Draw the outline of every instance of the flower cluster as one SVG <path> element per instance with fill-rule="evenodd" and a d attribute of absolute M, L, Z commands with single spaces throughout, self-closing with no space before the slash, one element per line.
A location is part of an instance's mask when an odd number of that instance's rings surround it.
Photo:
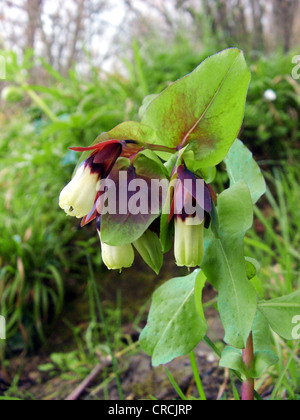
<path fill-rule="evenodd" d="M 60 194 L 59 205 L 65 211 L 67 215 L 82 219 L 81 227 L 96 219 L 96 225 L 101 244 L 102 254 L 102 260 L 108 268 L 117 270 L 130 267 L 134 261 L 134 247 L 153 270 L 159 272 L 159 266 L 160 256 L 153 244 L 153 237 L 147 226 L 139 239 L 131 243 L 115 246 L 104 242 L 101 230 L 104 195 L 101 185 L 102 181 L 110 177 L 117 169 L 117 161 L 121 158 L 127 158 L 130 162 L 135 178 L 134 162 L 139 153 L 148 147 L 135 141 L 129 140 L 122 141 L 116 140 L 109 140 L 87 148 L 79 147 L 71 149 L 80 152 L 90 152 L 90 156 L 79 165 L 73 178 Z M 204 242 L 203 235 L 204 229 L 209 223 L 212 206 L 212 196 L 211 191 L 204 181 L 202 194 L 196 189 L 198 177 L 187 169 L 182 158 L 179 165 L 178 158 L 171 175 L 171 179 L 176 181 L 171 196 L 171 203 L 168 221 L 169 225 L 174 223 L 174 243 L 175 259 L 178 266 L 195 267 L 201 265 L 204 253 Z M 188 212 L 187 207 L 191 207 Z"/>

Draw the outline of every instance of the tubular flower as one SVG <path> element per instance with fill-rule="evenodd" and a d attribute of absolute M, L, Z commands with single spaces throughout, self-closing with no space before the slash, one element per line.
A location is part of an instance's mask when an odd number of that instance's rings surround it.
<path fill-rule="evenodd" d="M 202 262 L 204 254 L 204 228 L 206 223 L 209 222 L 209 214 L 212 208 L 212 200 L 210 191 L 205 182 L 186 169 L 185 165 L 182 165 L 177 168 L 177 173 L 178 181 L 175 188 L 171 211 L 170 218 L 174 215 L 175 231 L 175 238 L 174 249 L 176 264 L 179 266 L 193 267 L 200 266 Z"/>
<path fill-rule="evenodd" d="M 79 151 L 84 151 L 91 150 L 92 154 L 80 165 L 71 181 L 62 191 L 60 195 L 59 202 L 60 207 L 70 216 L 81 218 L 87 216 L 91 211 L 94 205 L 97 194 L 97 184 L 99 180 L 108 176 L 117 159 L 121 155 L 123 147 L 120 141 L 111 140 L 89 148 L 72 148 L 72 150 Z"/>
<path fill-rule="evenodd" d="M 204 241 L 203 237 L 204 233 L 204 221 L 198 224 L 194 225 L 192 218 L 187 218 L 184 220 L 180 217 L 175 216 L 175 240 L 174 249 L 176 264 L 181 267 L 184 266 L 191 268 L 192 267 L 200 266 L 202 262 L 204 254 Z"/>
<path fill-rule="evenodd" d="M 92 173 L 90 166 L 84 162 L 78 169 L 74 177 L 66 187 L 62 191 L 60 195 L 59 202 L 60 207 L 70 216 L 81 218 L 88 214 L 91 210 L 93 206 L 96 196 L 96 185 L 100 176 L 96 173 Z"/>
<path fill-rule="evenodd" d="M 129 268 L 133 265 L 134 259 L 134 251 L 132 245 L 130 244 L 119 246 L 110 246 L 101 241 L 101 234 L 98 229 L 98 232 L 101 244 L 102 255 L 102 259 L 104 263 L 109 270 L 121 270 L 124 268 Z"/>
<path fill-rule="evenodd" d="M 134 261 L 134 252 L 133 248 L 131 244 L 120 246 L 110 246 L 105 244 L 101 241 L 102 253 L 102 259 L 107 268 L 111 270 L 120 270 L 124 268 L 128 268 L 132 266 Z"/>

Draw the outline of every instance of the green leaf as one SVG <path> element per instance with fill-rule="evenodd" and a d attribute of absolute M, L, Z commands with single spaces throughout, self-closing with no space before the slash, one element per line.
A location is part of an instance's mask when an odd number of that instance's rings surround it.
<path fill-rule="evenodd" d="M 250 279 L 251 283 L 255 289 L 260 299 L 263 299 L 264 295 L 264 289 L 262 280 L 258 276 L 254 276 L 251 280 Z"/>
<path fill-rule="evenodd" d="M 296 339 L 294 333 L 295 329 L 295 325 L 293 321 L 295 317 L 300 316 L 300 291 L 295 292 L 295 293 L 285 296 L 267 301 L 263 301 L 259 303 L 259 307 L 260 311 L 264 314 L 270 324 L 272 329 L 280 336 L 287 340 L 291 340 Z"/>
<path fill-rule="evenodd" d="M 47 363 L 42 365 L 41 365 L 38 367 L 39 371 L 44 372 L 49 372 L 55 369 L 55 365 L 51 363 Z"/>
<path fill-rule="evenodd" d="M 133 121 L 127 121 L 120 124 L 108 132 L 102 134 L 96 139 L 94 143 L 111 139 L 120 140 L 134 140 L 143 143 L 156 143 L 158 140 L 156 132 L 150 127 L 141 123 Z"/>
<path fill-rule="evenodd" d="M 238 139 L 234 143 L 229 152 L 224 160 L 226 165 L 231 184 L 231 186 L 238 182 L 244 180 L 248 186 L 250 191 L 253 202 L 255 204 L 266 191 L 266 183 L 264 178 L 258 165 L 253 158 L 251 151 Z"/>
<path fill-rule="evenodd" d="M 247 276 L 251 283 L 254 287 L 257 293 L 260 298 L 263 298 L 264 293 L 263 289 L 263 285 L 261 280 L 258 276 L 261 270 L 261 266 L 259 262 L 256 260 L 252 258 L 248 257 L 245 258 L 246 262 L 246 266 Z"/>
<path fill-rule="evenodd" d="M 230 345 L 240 349 L 245 348 L 247 340 L 251 331 L 257 307 L 257 297 L 255 289 L 249 281 L 247 275 L 244 253 L 244 237 L 246 233 L 251 227 L 253 223 L 253 206 L 249 190 L 244 182 L 240 182 L 222 193 L 218 198 L 218 205 L 217 210 L 219 222 L 218 230 L 215 235 L 210 228 L 207 232 L 205 240 L 206 244 L 205 254 L 202 268 L 207 277 L 208 281 L 218 290 L 219 294 L 218 306 L 220 314 L 226 334 L 225 341 Z"/>
<path fill-rule="evenodd" d="M 138 160 L 134 163 L 139 162 L 137 163 L 141 162 L 141 157 L 143 157 L 143 156 L 152 161 L 159 167 L 161 172 L 167 177 L 169 176 L 167 167 L 163 164 L 161 160 L 157 155 L 156 153 L 148 149 L 147 149 L 139 152 L 138 156 Z"/>
<path fill-rule="evenodd" d="M 153 100 L 146 109 L 142 120 L 143 124 L 150 126 L 159 134 L 161 144 L 171 147 L 188 144 L 188 150 L 194 151 L 194 157 L 203 168 L 215 166 L 223 160 L 236 138 L 240 130 L 244 116 L 245 102 L 250 79 L 250 73 L 248 69 L 242 52 L 237 49 L 228 49 L 207 59 L 191 73 L 171 85 Z"/>
<path fill-rule="evenodd" d="M 201 271 L 197 277 L 195 283 L 195 297 L 196 307 L 199 314 L 205 322 L 205 318 L 204 311 L 202 301 L 203 290 L 205 286 L 207 280 L 205 275 L 203 271 Z"/>
<path fill-rule="evenodd" d="M 163 252 L 164 253 L 165 253 L 169 252 L 172 246 L 173 242 L 174 230 L 175 230 L 174 226 L 174 222 L 173 219 L 169 221 L 169 213 L 170 205 L 169 201 L 171 201 L 172 195 L 172 190 L 171 186 L 169 186 L 167 198 L 165 203 L 164 204 L 161 216 L 160 225 L 160 239 Z"/>
<path fill-rule="evenodd" d="M 258 261 L 252 258 L 248 257 L 246 257 L 245 260 L 246 260 L 246 264 L 247 276 L 249 280 L 251 280 L 256 276 L 258 275 L 261 269 L 261 266 Z"/>
<path fill-rule="evenodd" d="M 147 108 L 150 104 L 158 95 L 159 94 L 153 94 L 146 96 L 143 101 L 142 105 L 139 110 L 139 118 L 142 119 L 145 113 Z"/>
<path fill-rule="evenodd" d="M 164 213 L 164 210 L 161 216 L 160 231 L 160 239 L 163 252 L 164 253 L 165 253 L 169 252 L 172 247 L 173 242 L 174 230 L 174 222 L 172 219 L 169 223 L 168 221 L 169 215 Z"/>
<path fill-rule="evenodd" d="M 178 153 L 174 153 L 168 160 L 168 161 L 164 163 L 164 165 L 168 173 L 168 177 L 171 177 L 172 172 L 174 168 L 177 163 L 178 159 Z"/>
<path fill-rule="evenodd" d="M 113 139 L 114 140 L 134 140 L 139 142 L 143 144 L 146 143 L 159 143 L 159 140 L 155 131 L 151 128 L 138 122 L 132 121 L 127 121 L 120 124 L 108 132 L 105 132 L 99 135 L 91 145 L 93 146 L 99 143 Z M 92 151 L 87 151 L 82 153 L 82 154 L 75 170 L 77 169 L 81 162 L 88 158 Z"/>
<path fill-rule="evenodd" d="M 246 373 L 245 366 L 243 360 L 242 350 L 240 350 L 230 346 L 227 346 L 222 353 L 222 356 L 219 364 L 220 366 L 221 367 L 231 369 L 241 374 L 244 381 L 246 378 Z"/>
<path fill-rule="evenodd" d="M 249 376 L 255 379 L 260 378 L 265 371 L 271 366 L 277 363 L 278 359 L 277 355 L 273 352 L 272 345 L 272 339 L 270 327 L 269 323 L 266 317 L 258 309 L 255 319 L 253 327 L 254 358 L 254 363 L 253 370 L 249 374 Z"/>
<path fill-rule="evenodd" d="M 248 377 L 256 379 L 260 378 L 267 369 L 278 362 L 278 358 L 272 349 L 271 340 L 271 335 L 269 323 L 262 313 L 258 309 L 255 319 L 253 327 L 254 360 L 252 369 L 246 372 L 243 360 L 243 351 L 229 346 L 224 349 L 220 363 L 221 367 L 232 369 L 240 373 L 245 380 Z"/>
<path fill-rule="evenodd" d="M 195 282 L 201 270 L 195 270 L 193 273 L 185 277 L 175 278 L 167 282 L 157 290 L 154 294 L 147 325 L 140 336 L 140 342 L 142 347 L 148 354 L 152 356 L 152 362 L 153 366 L 157 366 L 161 364 L 165 364 L 177 357 L 189 354 L 205 336 L 207 329 L 207 325 L 204 319 L 199 315 L 198 311 L 201 297 L 197 295 L 197 306 L 195 299 Z"/>
<path fill-rule="evenodd" d="M 133 243 L 134 246 L 148 266 L 153 269 L 156 274 L 158 275 L 160 271 L 163 264 L 163 256 L 161 244 L 159 239 L 157 235 L 153 232 L 148 229 L 143 236 Z"/>
<path fill-rule="evenodd" d="M 195 174 L 196 174 L 205 180 L 206 183 L 208 184 L 212 183 L 215 179 L 217 172 L 217 171 L 216 167 L 208 167 L 204 168 L 203 169 L 201 161 L 200 163 L 195 159 L 194 155 L 195 154 L 191 151 L 184 153 L 184 162 L 189 170 Z"/>

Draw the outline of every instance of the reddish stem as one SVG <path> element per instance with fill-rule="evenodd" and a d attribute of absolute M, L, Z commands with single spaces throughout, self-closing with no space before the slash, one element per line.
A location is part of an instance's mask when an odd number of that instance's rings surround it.
<path fill-rule="evenodd" d="M 146 148 L 151 150 L 165 152 L 170 153 L 174 153 L 178 151 L 177 148 L 171 148 L 166 146 L 153 144 L 148 144 L 147 142 L 146 147 Z"/>
<path fill-rule="evenodd" d="M 247 372 L 248 372 L 252 369 L 254 360 L 254 351 L 253 338 L 253 334 L 251 333 L 248 339 L 247 343 L 246 348 L 243 352 L 243 360 L 245 365 L 246 371 Z M 244 383 L 243 381 L 242 390 L 242 400 L 245 401 L 254 401 L 255 389 L 255 381 L 247 375 L 247 379 Z"/>

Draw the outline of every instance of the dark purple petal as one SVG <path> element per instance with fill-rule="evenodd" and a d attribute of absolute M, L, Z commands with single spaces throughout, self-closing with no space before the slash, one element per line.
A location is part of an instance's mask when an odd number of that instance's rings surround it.
<path fill-rule="evenodd" d="M 145 156 L 141 155 L 130 165 L 125 167 L 121 159 L 117 162 L 106 181 L 108 186 L 107 196 L 109 200 L 110 190 L 114 195 L 114 189 L 116 193 L 116 199 L 112 206 L 115 207 L 115 215 L 110 209 L 107 213 L 108 202 L 102 209 L 102 219 L 101 234 L 105 243 L 113 246 L 117 246 L 136 241 L 148 228 L 160 214 L 161 208 L 162 197 L 158 194 L 154 201 L 151 193 L 151 181 L 154 179 L 161 179 L 166 178 L 163 166 Z M 110 181 L 114 181 L 110 187 L 109 183 Z M 158 210 L 153 211 L 153 208 Z"/>
<path fill-rule="evenodd" d="M 96 164 L 103 163 L 107 161 L 113 160 L 115 157 L 119 157 L 122 151 L 122 145 L 119 143 L 114 143 L 108 146 L 107 146 L 100 151 L 97 151 L 94 155 L 93 163 Z"/>
<path fill-rule="evenodd" d="M 183 194 L 184 189 L 188 191 L 192 197 L 196 200 L 197 204 L 202 208 L 208 213 L 210 213 L 212 209 L 212 200 L 210 192 L 206 184 L 204 184 L 204 197 L 197 196 L 197 192 L 196 183 L 197 179 L 202 179 L 197 177 L 185 167 L 184 163 L 177 168 L 177 174 L 179 179 L 182 183 L 183 186 L 182 191 Z"/>
<path fill-rule="evenodd" d="M 107 177 L 112 169 L 116 161 L 122 152 L 122 145 L 119 143 L 114 143 L 108 145 L 101 150 L 92 153 L 89 158 L 86 159 L 84 163 L 85 166 L 89 166 L 91 173 L 96 173 L 99 175 L 99 179 Z"/>

